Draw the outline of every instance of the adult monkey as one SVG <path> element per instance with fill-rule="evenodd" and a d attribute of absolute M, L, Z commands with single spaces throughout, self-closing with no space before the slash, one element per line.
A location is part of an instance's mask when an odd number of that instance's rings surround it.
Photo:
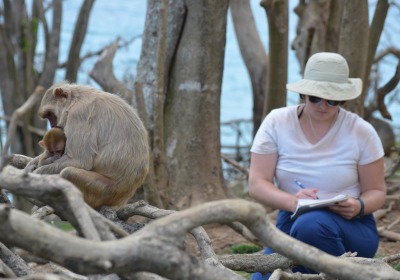
<path fill-rule="evenodd" d="M 82 192 L 87 203 L 94 208 L 98 208 L 103 205 L 117 208 L 123 206 L 134 194 L 143 181 L 148 172 L 149 164 L 149 152 L 147 131 L 134 109 L 118 96 L 98 90 L 92 87 L 63 82 L 55 85 L 48 89 L 42 99 L 39 109 L 39 117 L 49 120 L 51 127 L 62 127 L 68 140 L 66 144 L 65 151 L 61 158 L 50 164 L 38 168 L 33 172 L 41 174 L 59 174 L 64 178 L 76 185 Z"/>

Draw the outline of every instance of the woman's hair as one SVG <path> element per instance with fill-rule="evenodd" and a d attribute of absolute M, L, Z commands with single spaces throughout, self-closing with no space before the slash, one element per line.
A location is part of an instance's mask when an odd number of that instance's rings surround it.
<path fill-rule="evenodd" d="M 303 94 L 299 94 L 300 99 L 301 101 L 305 101 L 305 96 L 307 96 Z M 340 101 L 340 104 L 338 105 L 342 105 L 346 103 L 346 101 Z"/>

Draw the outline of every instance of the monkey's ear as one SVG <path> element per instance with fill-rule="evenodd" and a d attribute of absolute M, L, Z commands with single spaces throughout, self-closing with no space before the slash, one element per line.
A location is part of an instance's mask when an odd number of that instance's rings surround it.
<path fill-rule="evenodd" d="M 54 94 L 56 97 L 67 98 L 68 95 L 66 91 L 65 93 L 62 88 L 56 88 L 53 93 L 54 93 Z"/>
<path fill-rule="evenodd" d="M 40 147 L 44 149 L 45 147 L 43 139 L 42 141 L 41 139 L 38 143 Z"/>

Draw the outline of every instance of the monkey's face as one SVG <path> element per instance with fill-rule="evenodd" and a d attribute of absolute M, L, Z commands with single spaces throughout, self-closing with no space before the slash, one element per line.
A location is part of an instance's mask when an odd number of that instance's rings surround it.
<path fill-rule="evenodd" d="M 66 142 L 66 136 L 63 129 L 58 127 L 53 127 L 55 128 L 52 128 L 46 133 L 41 141 L 39 141 L 39 146 L 44 149 L 47 154 L 50 155 L 60 155 L 60 156 L 64 153 Z"/>
<path fill-rule="evenodd" d="M 38 114 L 41 118 L 46 119 L 50 122 L 50 126 L 52 127 L 56 126 L 59 118 L 66 107 L 66 103 L 68 99 L 68 93 L 61 88 L 50 88 L 45 94 L 42 99 Z"/>

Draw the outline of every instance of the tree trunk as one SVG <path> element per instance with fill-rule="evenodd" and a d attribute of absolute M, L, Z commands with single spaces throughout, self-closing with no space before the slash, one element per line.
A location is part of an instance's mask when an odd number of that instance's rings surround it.
<path fill-rule="evenodd" d="M 85 36 L 86 36 L 90 13 L 94 2 L 94 0 L 85 0 L 81 7 L 77 22 L 75 25 L 74 33 L 71 42 L 67 63 L 66 76 L 66 80 L 73 82 L 77 81 L 78 70 L 80 66 L 80 52 Z"/>
<path fill-rule="evenodd" d="M 168 176 L 164 143 L 164 138 L 162 135 L 164 131 L 164 114 L 165 94 L 169 77 L 169 70 L 176 50 L 184 20 L 185 14 L 185 7 L 183 1 L 174 1 L 169 4 L 168 15 L 168 21 L 166 41 L 167 46 L 165 51 L 164 58 L 158 61 L 159 56 L 157 52 L 162 30 L 159 22 L 161 6 L 162 2 L 158 0 L 150 0 L 147 7 L 145 25 L 145 29 L 143 33 L 141 53 L 137 68 L 137 75 L 135 78 L 135 94 L 132 99 L 132 103 L 138 104 L 138 110 L 139 114 L 148 128 L 151 153 L 152 165 L 145 183 L 145 190 L 158 190 L 163 200 L 163 205 L 169 205 L 169 199 L 166 190 L 168 182 Z M 153 199 L 152 204 L 159 205 Z M 165 73 L 160 75 L 161 70 Z M 149 198 L 151 197 L 148 191 Z"/>
<path fill-rule="evenodd" d="M 169 180 L 167 193 L 171 196 L 170 200 L 174 207 L 181 209 L 207 201 L 224 198 L 222 169 L 220 154 L 220 99 L 226 37 L 227 11 L 228 0 L 213 1 L 209 0 L 185 0 L 187 10 L 185 22 L 170 75 L 170 82 L 167 94 L 165 114 L 165 142 Z"/>
<path fill-rule="evenodd" d="M 263 110 L 267 84 L 268 58 L 262 42 L 258 34 L 253 15 L 250 7 L 249 0 L 230 0 L 230 8 L 237 39 L 241 53 L 251 80 L 253 103 L 253 136 L 256 133 L 263 119 Z"/>
<path fill-rule="evenodd" d="M 338 52 L 346 58 L 350 69 L 349 75 L 353 78 L 364 78 L 366 70 L 367 62 L 369 35 L 368 8 L 368 1 L 360 0 L 346 0 L 344 6 L 340 35 Z M 362 117 L 363 115 L 363 108 L 365 96 L 363 95 L 356 99 L 346 103 L 346 108 Z M 355 33 L 357 37 L 355 40 Z"/>
<path fill-rule="evenodd" d="M 368 52 L 366 69 L 364 78 L 363 79 L 364 83 L 363 92 L 363 96 L 366 96 L 369 86 L 369 79 L 372 65 L 379 42 L 383 29 L 389 7 L 388 0 L 379 0 L 377 4 L 372 22 L 370 27 L 369 36 Z"/>
<path fill-rule="evenodd" d="M 272 109 L 286 106 L 286 90 L 288 67 L 288 0 L 282 0 L 276 1 L 270 0 L 264 0 L 260 3 L 265 9 L 267 14 L 269 31 L 269 54 L 270 62 L 269 67 L 275 71 L 268 71 L 267 88 L 266 97 L 264 103 L 264 115 L 268 114 Z"/>
<path fill-rule="evenodd" d="M 301 67 L 302 73 L 310 56 L 318 52 L 324 51 L 333 52 L 337 52 L 339 39 L 340 24 L 342 13 L 343 1 L 338 1 L 324 0 L 320 1 L 312 0 L 306 3 L 302 0 L 295 9 L 295 11 L 299 18 L 297 29 L 297 34 L 292 46 L 295 51 Z"/>

